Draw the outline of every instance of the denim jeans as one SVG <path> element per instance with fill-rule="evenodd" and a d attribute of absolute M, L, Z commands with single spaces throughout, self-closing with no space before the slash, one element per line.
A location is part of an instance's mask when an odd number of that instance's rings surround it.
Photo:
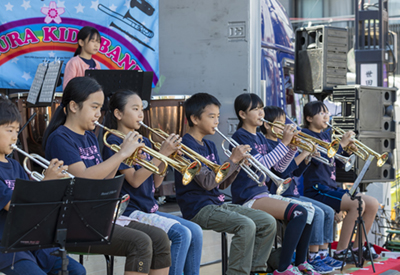
<path fill-rule="evenodd" d="M 315 208 L 315 212 L 313 221 L 311 234 L 310 245 L 321 245 L 325 243 L 332 243 L 333 239 L 333 227 L 335 212 L 330 206 L 318 201 L 304 196 L 298 197 L 291 197 L 297 200 L 305 202 L 311 202 L 314 208 Z"/>
<path fill-rule="evenodd" d="M 156 212 L 158 215 L 176 220 L 180 222 L 180 224 L 174 224 L 170 229 L 167 234 L 172 243 L 171 246 L 171 261 L 172 263 L 169 271 L 169 275 L 182 275 L 182 273 L 190 275 L 199 275 L 201 259 L 203 236 L 202 228 L 197 224 L 171 214 L 160 212 Z"/>
<path fill-rule="evenodd" d="M 7 275 L 29 275 L 33 274 L 38 275 L 46 275 L 46 273 L 34 262 L 27 260 L 22 260 L 14 263 L 13 268 L 10 266 L 0 271 Z M 68 270 L 70 275 L 85 275 L 86 271 L 84 267 L 78 262 L 68 256 L 69 263 L 68 266 Z M 61 270 L 62 261 L 60 257 L 55 263 L 52 269 L 48 274 L 51 275 L 57 275 L 59 270 Z"/>

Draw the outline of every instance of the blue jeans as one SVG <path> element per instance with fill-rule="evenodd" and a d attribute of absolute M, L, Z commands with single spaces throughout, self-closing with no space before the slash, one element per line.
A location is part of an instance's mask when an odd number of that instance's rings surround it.
<path fill-rule="evenodd" d="M 10 266 L 0 271 L 7 275 L 29 275 L 33 274 L 38 275 L 46 275 L 46 273 L 34 262 L 27 260 L 22 260 L 14 263 L 13 268 Z M 69 257 L 68 258 L 69 262 L 68 266 L 68 270 L 70 275 L 86 275 L 86 270 L 80 263 Z M 61 258 L 56 260 L 56 261 L 52 269 L 47 275 L 57 275 L 59 270 L 61 270 L 61 266 L 62 262 Z"/>
<path fill-rule="evenodd" d="M 160 212 L 155 212 L 159 215 L 179 221 L 181 224 L 174 224 L 170 229 L 167 234 L 172 243 L 171 246 L 171 261 L 172 263 L 169 271 L 169 275 L 182 275 L 182 273 L 190 275 L 199 275 L 201 259 L 203 236 L 202 228 L 197 224 L 171 214 Z"/>
<path fill-rule="evenodd" d="M 302 196 L 298 197 L 290 197 L 303 202 L 311 202 L 315 209 L 315 212 L 313 221 L 310 241 L 310 245 L 322 245 L 325 243 L 332 243 L 333 239 L 333 227 L 335 211 L 329 206 L 325 204 L 307 197 Z"/>

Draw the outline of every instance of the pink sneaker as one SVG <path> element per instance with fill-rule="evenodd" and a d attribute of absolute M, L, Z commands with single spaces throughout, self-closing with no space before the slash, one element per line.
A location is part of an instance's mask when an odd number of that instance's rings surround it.
<path fill-rule="evenodd" d="M 291 265 L 289 265 L 287 269 L 285 271 L 281 272 L 280 272 L 276 270 L 272 273 L 275 275 L 280 275 L 278 274 L 287 275 L 302 275 L 302 274 L 297 267 L 295 267 Z"/>
<path fill-rule="evenodd" d="M 316 272 L 313 268 L 308 262 L 303 262 L 305 263 L 301 264 L 297 267 L 300 272 L 304 274 L 313 275 L 320 275 L 320 273 Z"/>

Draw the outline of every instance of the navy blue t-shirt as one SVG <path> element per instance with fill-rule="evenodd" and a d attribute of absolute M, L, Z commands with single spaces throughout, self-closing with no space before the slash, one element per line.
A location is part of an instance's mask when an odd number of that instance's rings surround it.
<path fill-rule="evenodd" d="M 303 161 L 298 165 L 297 165 L 295 160 L 293 159 L 285 171 L 281 173 L 276 171 L 273 167 L 271 170 L 274 174 L 283 179 L 297 177 L 301 176 L 306 169 L 307 169 L 308 165 L 305 164 L 305 161 Z M 300 195 L 297 189 L 296 182 L 295 184 L 294 179 L 293 179 L 289 187 L 281 196 L 295 197 L 299 197 Z M 267 138 L 268 145 L 270 149 L 274 149 L 279 143 L 279 141 L 275 141 L 268 139 Z M 277 188 L 276 184 L 274 184 L 271 180 L 269 187 L 270 185 L 269 191 L 270 189 L 271 194 L 276 194 Z"/>
<path fill-rule="evenodd" d="M 334 165 L 330 166 L 323 163 L 314 159 L 311 160 L 310 167 L 303 173 L 304 181 L 304 193 L 306 193 L 307 189 L 311 188 L 316 184 L 323 184 L 327 186 L 333 190 L 337 190 L 336 175 L 336 164 L 343 166 L 338 162 L 334 161 Z M 306 128 L 302 128 L 302 132 L 327 142 L 331 143 L 331 138 L 330 131 L 327 131 L 319 133 L 314 132 Z M 321 157 L 328 159 L 332 162 L 332 159 L 325 154 L 321 153 Z M 341 145 L 337 153 L 342 155 L 343 151 Z"/>
<path fill-rule="evenodd" d="M 0 236 L 0 242 L 3 233 L 7 215 L 8 212 L 4 208 L 11 199 L 12 194 L 15 184 L 15 180 L 18 178 L 26 180 L 30 180 L 21 165 L 13 159 L 7 159 L 8 162 L 0 162 Z M 46 273 L 50 271 L 58 257 L 56 257 L 49 254 L 57 248 L 48 248 L 50 249 L 45 249 L 33 251 L 24 251 L 13 253 L 0 253 L 0 269 L 5 268 L 21 260 L 29 260 L 38 264 Z M 37 259 L 33 256 L 37 256 Z"/>
<path fill-rule="evenodd" d="M 152 213 L 158 211 L 158 205 L 154 197 L 155 187 L 153 177 L 151 174 L 137 189 L 130 185 L 125 179 L 122 187 L 121 194 L 129 194 L 130 198 L 129 204 L 126 210 L 122 215 L 129 216 L 134 210 L 139 210 L 148 213 Z M 120 145 L 123 141 L 122 139 L 114 135 L 109 135 L 106 141 L 110 144 Z M 104 159 L 110 158 L 114 153 L 111 149 L 105 146 L 103 151 L 103 155 Z M 123 170 L 131 168 L 122 162 L 117 170 Z M 143 137 L 144 142 L 147 147 L 152 147 L 151 143 L 147 137 Z M 153 158 L 145 152 L 146 160 L 149 161 Z M 133 169 L 137 170 L 142 167 L 139 165 L 134 165 Z"/>
<path fill-rule="evenodd" d="M 87 168 L 98 164 L 102 162 L 102 158 L 98 148 L 99 148 L 97 139 L 94 133 L 90 131 L 86 131 L 84 135 L 77 134 L 63 125 L 61 125 L 49 136 L 47 142 L 45 150 L 45 155 L 48 160 L 55 158 L 63 160 L 65 165 L 70 165 L 78 162 L 83 161 Z"/>
<path fill-rule="evenodd" d="M 83 61 L 88 65 L 89 65 L 89 69 L 96 69 L 96 64 L 93 58 L 89 59 L 87 59 L 80 57 L 82 60 Z"/>
<path fill-rule="evenodd" d="M 175 171 L 175 176 L 176 198 L 184 218 L 190 220 L 204 207 L 208 205 L 220 205 L 224 203 L 225 196 L 221 193 L 217 187 L 209 191 L 201 187 L 193 180 L 187 185 L 182 185 L 182 176 L 179 172 Z M 190 134 L 185 134 L 182 139 L 182 143 L 201 155 L 214 163 L 220 164 L 220 162 L 216 146 L 213 142 L 205 139 L 202 139 L 203 145 L 199 144 Z M 203 167 L 208 167 L 203 164 L 202 164 Z"/>

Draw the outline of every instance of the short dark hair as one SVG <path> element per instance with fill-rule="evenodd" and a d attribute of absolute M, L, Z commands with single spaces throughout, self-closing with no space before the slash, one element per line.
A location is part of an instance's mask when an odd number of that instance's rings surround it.
<path fill-rule="evenodd" d="M 327 110 L 327 108 L 325 104 L 323 102 L 319 101 L 311 101 L 306 104 L 303 109 L 303 115 L 304 123 L 303 127 L 306 128 L 308 128 L 310 124 L 307 120 L 307 117 L 313 117 L 317 114 L 322 111 Z"/>
<path fill-rule="evenodd" d="M 214 96 L 207 93 L 196 93 L 186 100 L 184 104 L 185 112 L 186 117 L 189 125 L 189 127 L 193 127 L 194 125 L 190 117 L 193 115 L 196 117 L 200 118 L 201 114 L 203 113 L 206 106 L 211 105 L 215 105 L 219 107 L 221 106 L 221 103 Z"/>
<path fill-rule="evenodd" d="M 21 123 L 21 116 L 19 111 L 15 104 L 8 99 L 4 96 L 0 95 L 0 127 L 1 125 L 10 124 L 16 122 Z"/>
<path fill-rule="evenodd" d="M 268 106 L 264 107 L 264 119 L 270 122 L 274 122 L 275 120 L 276 119 L 284 115 L 286 115 L 284 111 L 279 107 L 275 106 Z M 264 122 L 263 125 L 259 127 L 261 131 L 264 135 L 267 134 L 266 128 L 264 126 Z"/>

